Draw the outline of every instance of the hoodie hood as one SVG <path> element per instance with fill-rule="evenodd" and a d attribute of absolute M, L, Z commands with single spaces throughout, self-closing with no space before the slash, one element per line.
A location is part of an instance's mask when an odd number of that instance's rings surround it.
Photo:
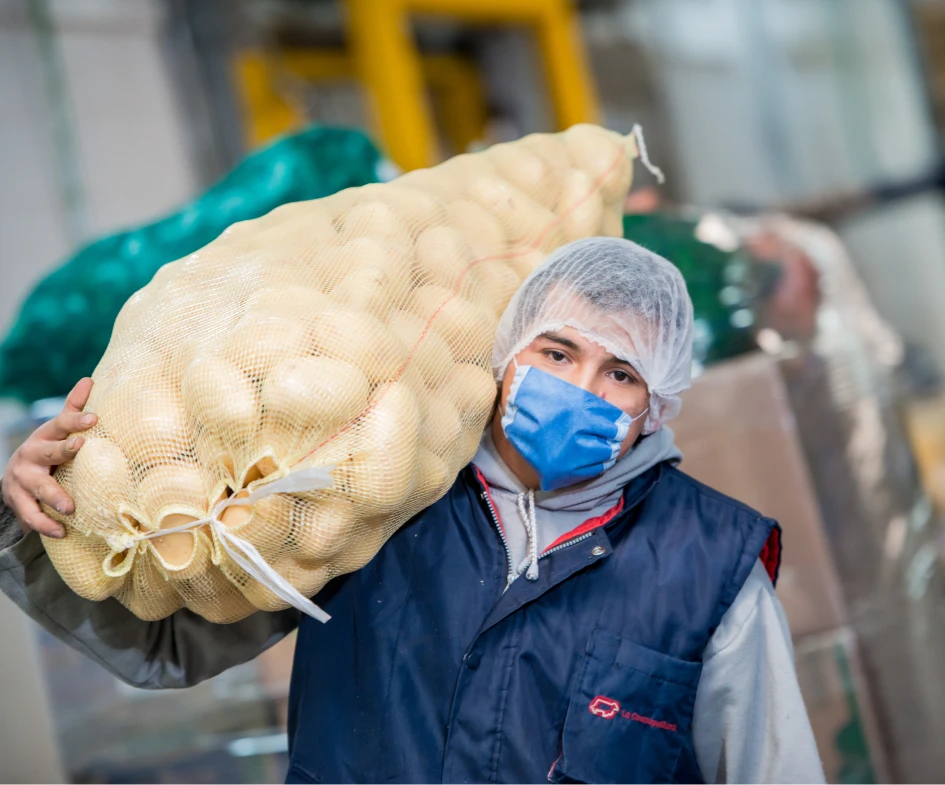
<path fill-rule="evenodd" d="M 644 437 L 612 467 L 597 478 L 554 491 L 530 491 L 518 480 L 499 455 L 492 438 L 491 427 L 487 427 L 472 462 L 485 479 L 502 525 L 513 569 L 509 584 L 524 571 L 532 581 L 538 577 L 538 557 L 549 545 L 590 519 L 604 515 L 619 502 L 625 487 L 635 478 L 665 460 L 677 465 L 683 457 L 675 444 L 672 430 L 664 426 L 652 434 Z"/>

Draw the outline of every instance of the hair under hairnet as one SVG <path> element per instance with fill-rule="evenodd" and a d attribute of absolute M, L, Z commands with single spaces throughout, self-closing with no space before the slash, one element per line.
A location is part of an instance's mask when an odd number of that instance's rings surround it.
<path fill-rule="evenodd" d="M 690 386 L 693 325 L 693 307 L 681 274 L 669 261 L 626 239 L 597 237 L 576 241 L 558 249 L 526 278 L 499 320 L 493 354 L 493 368 L 497 381 L 502 379 L 511 360 L 542 333 L 570 327 L 635 368 L 648 386 L 651 402 L 643 432 L 651 433 L 678 414 L 681 404 L 679 394 Z"/>

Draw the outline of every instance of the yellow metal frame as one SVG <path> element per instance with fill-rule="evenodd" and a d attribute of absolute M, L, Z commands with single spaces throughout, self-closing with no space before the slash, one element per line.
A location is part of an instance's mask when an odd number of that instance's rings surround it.
<path fill-rule="evenodd" d="M 255 145 L 304 121 L 303 117 L 276 89 L 279 66 L 298 76 L 319 80 L 356 78 L 366 90 L 373 118 L 383 144 L 390 156 L 404 171 L 429 166 L 439 159 L 432 110 L 427 100 L 425 83 L 442 90 L 445 131 L 453 146 L 462 149 L 480 133 L 485 114 L 475 70 L 461 58 L 438 56 L 425 58 L 416 50 L 410 31 L 411 15 L 435 15 L 476 23 L 525 25 L 537 35 L 557 127 L 562 129 L 579 122 L 595 122 L 598 118 L 596 96 L 581 44 L 577 18 L 570 0 L 346 0 L 350 52 L 304 50 L 284 53 L 277 63 L 255 52 L 242 55 L 237 62 L 237 80 L 248 115 L 248 137 Z"/>
<path fill-rule="evenodd" d="M 277 87 L 281 75 L 288 74 L 312 83 L 357 82 L 356 69 L 351 57 L 343 50 L 289 49 L 270 56 L 257 51 L 245 51 L 236 58 L 236 80 L 246 112 L 248 144 L 254 147 L 303 124 L 305 120 L 303 113 L 294 107 Z M 473 63 L 466 58 L 450 55 L 426 55 L 421 57 L 421 66 L 425 83 L 433 95 L 437 118 L 446 138 L 454 152 L 463 152 L 483 137 L 487 118 L 484 98 L 478 73 Z"/>

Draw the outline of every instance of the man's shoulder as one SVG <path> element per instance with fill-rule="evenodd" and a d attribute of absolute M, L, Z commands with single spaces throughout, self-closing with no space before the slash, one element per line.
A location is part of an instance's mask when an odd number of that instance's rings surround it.
<path fill-rule="evenodd" d="M 740 578 L 736 583 L 741 584 L 756 560 L 760 559 L 772 583 L 777 581 L 782 555 L 781 529 L 777 521 L 763 515 L 755 509 L 700 482 L 675 467 L 666 466 L 659 481 L 661 505 L 666 505 L 664 519 L 678 518 L 693 536 L 702 537 L 711 542 L 727 541 L 736 559 L 736 571 Z"/>
<path fill-rule="evenodd" d="M 664 465 L 659 485 L 663 486 L 662 492 L 680 503 L 698 503 L 701 511 L 725 517 L 742 517 L 755 521 L 773 522 L 774 521 L 748 505 L 721 492 L 697 480 L 675 466 Z"/>

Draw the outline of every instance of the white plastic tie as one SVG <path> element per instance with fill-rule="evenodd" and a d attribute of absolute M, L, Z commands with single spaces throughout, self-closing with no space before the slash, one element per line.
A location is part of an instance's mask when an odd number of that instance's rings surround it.
<path fill-rule="evenodd" d="M 646 145 L 641 126 L 635 123 L 631 132 L 636 140 L 641 162 L 657 179 L 661 186 L 665 181 L 665 176 L 660 168 L 652 164 L 648 156 Z"/>
<path fill-rule="evenodd" d="M 233 533 L 220 519 L 224 510 L 231 506 L 247 506 L 274 494 L 308 492 L 333 487 L 331 472 L 337 467 L 333 465 L 322 467 L 304 467 L 270 482 L 261 484 L 245 497 L 232 496 L 222 500 L 215 506 L 208 517 L 165 529 L 133 536 L 121 542 L 125 547 L 117 550 L 126 550 L 139 541 L 162 537 L 168 534 L 190 531 L 208 524 L 218 536 L 220 542 L 232 560 L 253 578 L 285 602 L 318 621 L 326 622 L 332 617 L 296 589 L 268 563 L 251 543 Z"/>

